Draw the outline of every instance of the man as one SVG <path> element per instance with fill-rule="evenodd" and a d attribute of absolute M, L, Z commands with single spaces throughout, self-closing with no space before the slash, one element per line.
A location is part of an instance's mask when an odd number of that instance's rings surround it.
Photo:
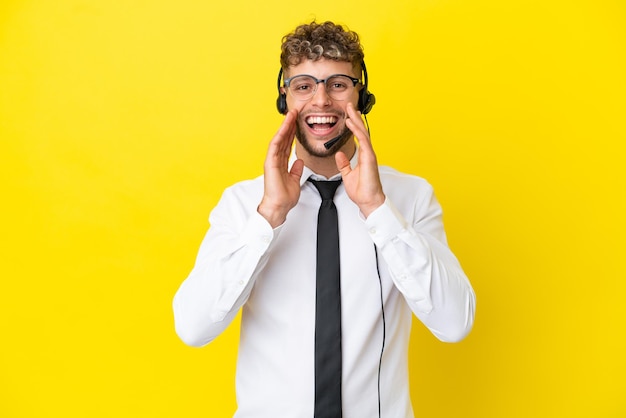
<path fill-rule="evenodd" d="M 466 336 L 474 322 L 475 298 L 472 287 L 447 244 L 439 206 L 427 181 L 378 165 L 361 112 L 368 112 L 375 101 L 367 86 L 362 47 L 358 35 L 330 22 L 303 25 L 283 38 L 278 108 L 286 117 L 270 143 L 264 165 L 264 176 L 228 187 L 210 217 L 211 226 L 199 250 L 196 264 L 174 298 L 176 332 L 187 345 L 204 346 L 220 334 L 242 308 L 241 331 L 237 373 L 238 418 L 342 417 L 366 418 L 383 416 L 391 418 L 414 417 L 408 387 L 407 355 L 413 313 L 440 341 L 457 342 Z M 332 342 L 317 343 L 329 325 L 322 325 L 320 317 L 335 309 L 340 311 L 340 353 L 319 359 L 317 352 L 336 344 Z M 339 260 L 340 306 L 336 308 L 316 285 L 333 258 Z M 327 246 L 319 234 L 332 228 L 316 226 L 322 216 L 321 202 L 333 200 L 338 218 L 339 247 Z M 340 180 L 333 198 L 321 197 L 316 181 Z M 318 372 L 338 358 L 339 377 L 319 377 Z M 334 391 L 327 403 L 322 403 L 326 392 Z"/>

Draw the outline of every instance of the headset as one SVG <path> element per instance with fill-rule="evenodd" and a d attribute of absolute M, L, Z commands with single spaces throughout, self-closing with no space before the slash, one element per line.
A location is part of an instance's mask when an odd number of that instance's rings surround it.
<path fill-rule="evenodd" d="M 361 64 L 364 82 L 363 87 L 359 92 L 358 105 L 357 109 L 364 115 L 370 112 L 376 101 L 375 97 L 368 89 L 368 77 L 366 67 L 363 60 Z M 281 68 L 278 74 L 277 86 L 278 90 L 278 97 L 276 101 L 276 104 L 278 112 L 284 115 L 288 110 L 287 108 L 286 93 L 281 92 L 281 82 L 283 74 L 283 69 Z"/>

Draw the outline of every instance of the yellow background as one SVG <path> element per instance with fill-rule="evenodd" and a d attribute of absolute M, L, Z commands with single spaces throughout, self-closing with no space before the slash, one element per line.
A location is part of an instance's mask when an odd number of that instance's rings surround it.
<path fill-rule="evenodd" d="M 625 190 L 626 5 L 621 0 L 368 0 L 337 2 L 142 0 L 2 0 L 0 7 L 0 173 L 2 180 L 0 214 L 0 417 L 230 417 L 235 409 L 234 374 L 237 345 L 237 324 L 204 349 L 186 348 L 174 334 L 170 300 L 191 268 L 211 210 L 226 185 L 261 174 L 266 145 L 282 120 L 275 107 L 280 38 L 290 29 L 315 17 L 344 23 L 362 35 L 372 90 L 378 101 L 368 119 L 380 162 L 425 177 L 433 184 L 443 206 L 450 243 L 472 281 L 479 299 L 475 329 L 464 342 L 454 345 L 441 344 L 416 322 L 411 347 L 411 392 L 418 417 L 626 417 Z"/>

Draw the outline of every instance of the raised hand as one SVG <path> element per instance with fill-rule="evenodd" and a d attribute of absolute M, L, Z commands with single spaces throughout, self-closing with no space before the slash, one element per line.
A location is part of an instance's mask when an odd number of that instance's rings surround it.
<path fill-rule="evenodd" d="M 297 110 L 293 109 L 288 112 L 279 129 L 270 142 L 264 165 L 264 195 L 257 209 L 258 213 L 262 215 L 270 224 L 274 228 L 282 224 L 285 220 L 288 212 L 297 204 L 300 194 L 300 179 L 303 172 L 304 162 L 299 159 L 295 161 L 290 171 L 288 166 L 291 150 L 295 137 L 297 114 Z"/>
<path fill-rule="evenodd" d="M 348 118 L 346 122 L 347 127 L 351 130 L 358 140 L 359 146 L 358 162 L 354 169 L 351 168 L 349 160 L 345 154 L 340 151 L 335 154 L 335 160 L 338 168 L 342 176 L 344 186 L 349 197 L 359 208 L 363 215 L 367 217 L 372 212 L 384 203 L 385 197 L 379 175 L 377 160 L 370 139 L 367 129 L 364 124 L 360 112 L 356 111 L 353 104 L 347 104 L 347 110 Z"/>

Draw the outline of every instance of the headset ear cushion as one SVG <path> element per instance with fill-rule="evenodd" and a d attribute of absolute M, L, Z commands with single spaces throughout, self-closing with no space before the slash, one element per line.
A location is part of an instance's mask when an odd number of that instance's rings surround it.
<path fill-rule="evenodd" d="M 287 107 L 286 94 L 280 93 L 278 97 L 276 102 L 277 110 L 283 115 L 287 113 Z"/>
<path fill-rule="evenodd" d="M 364 87 L 359 93 L 358 110 L 364 115 L 370 112 L 372 108 L 375 103 L 375 96 L 368 91 Z"/>

